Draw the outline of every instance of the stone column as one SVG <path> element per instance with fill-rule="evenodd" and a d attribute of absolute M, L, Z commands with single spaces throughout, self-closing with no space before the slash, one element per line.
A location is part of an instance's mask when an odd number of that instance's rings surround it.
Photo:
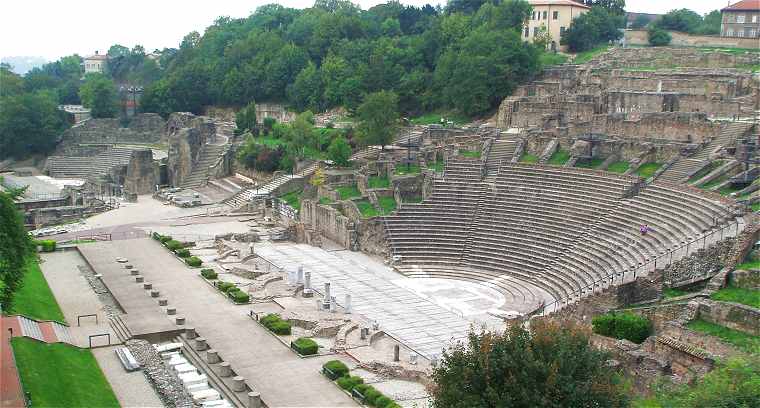
<path fill-rule="evenodd" d="M 306 271 L 304 275 L 304 289 L 311 289 L 311 272 L 307 271 Z"/>
<path fill-rule="evenodd" d="M 345 313 L 349 314 L 352 313 L 351 296 L 350 294 L 346 294 L 345 297 L 344 305 Z"/>
<path fill-rule="evenodd" d="M 329 308 L 329 306 L 331 299 L 331 294 L 330 289 L 331 283 L 329 282 L 325 282 L 324 285 L 324 298 L 323 302 L 325 309 Z"/>
<path fill-rule="evenodd" d="M 303 266 L 301 265 L 299 265 L 297 272 L 297 278 L 296 283 L 300 285 L 300 284 L 304 283 L 304 275 Z"/>
<path fill-rule="evenodd" d="M 329 308 L 330 306 L 330 312 L 332 313 L 336 313 L 337 311 L 337 302 L 335 296 L 331 296 L 330 301 Z"/>
<path fill-rule="evenodd" d="M 232 375 L 232 371 L 229 362 L 224 361 L 219 364 L 219 370 L 220 368 L 219 375 L 221 377 L 229 377 Z"/>
<path fill-rule="evenodd" d="M 196 338 L 198 335 L 194 327 L 188 327 L 186 328 L 185 329 L 185 334 L 187 338 L 187 339 L 191 340 Z"/>
<path fill-rule="evenodd" d="M 256 392 L 249 392 L 248 395 L 248 408 L 261 408 L 262 404 L 261 400 L 260 393 Z"/>
<path fill-rule="evenodd" d="M 194 345 L 194 349 L 197 351 L 203 351 L 207 349 L 207 343 L 205 338 L 201 337 L 196 337 Z"/>
<path fill-rule="evenodd" d="M 241 376 L 237 376 L 233 378 L 232 389 L 233 391 L 237 392 L 241 392 L 245 390 L 246 386 L 245 382 L 245 378 Z"/>
<path fill-rule="evenodd" d="M 215 364 L 221 361 L 217 351 L 213 349 L 209 349 L 206 353 L 206 359 L 207 363 L 211 364 Z"/>

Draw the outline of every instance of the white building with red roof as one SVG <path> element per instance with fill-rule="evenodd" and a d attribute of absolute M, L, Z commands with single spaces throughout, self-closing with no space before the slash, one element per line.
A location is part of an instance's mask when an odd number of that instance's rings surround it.
<path fill-rule="evenodd" d="M 104 54 L 99 54 L 99 52 L 95 50 L 95 54 L 84 58 L 83 60 L 84 70 L 85 75 L 92 73 L 104 73 L 108 59 L 108 56 Z"/>

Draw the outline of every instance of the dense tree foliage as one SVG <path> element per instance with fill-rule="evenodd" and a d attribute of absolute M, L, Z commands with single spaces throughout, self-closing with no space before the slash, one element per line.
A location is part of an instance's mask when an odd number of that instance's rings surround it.
<path fill-rule="evenodd" d="M 383 147 L 391 142 L 398 126 L 399 115 L 398 110 L 398 97 L 395 93 L 388 91 L 381 91 L 367 95 L 364 101 L 357 110 L 357 116 L 360 122 L 358 129 L 359 139 L 362 145 L 379 145 Z"/>
<path fill-rule="evenodd" d="M 474 408 L 505 407 L 524 408 L 545 407 L 625 407 L 628 403 L 625 387 L 617 373 L 606 364 L 606 355 L 590 345 L 588 334 L 581 328 L 570 323 L 560 324 L 550 322 L 532 321 L 529 331 L 518 325 L 511 326 L 503 333 L 471 333 L 467 344 L 459 344 L 444 352 L 440 366 L 434 369 L 433 376 L 435 386 L 432 392 L 433 408 Z"/>
<path fill-rule="evenodd" d="M 384 90 L 396 92 L 401 112 L 415 114 L 435 108 L 456 109 L 471 115 L 481 114 L 495 107 L 501 97 L 538 70 L 539 50 L 523 43 L 519 33 L 530 10 L 528 3 L 522 0 L 484 1 L 479 0 L 452 2 L 444 12 L 430 6 L 418 7 L 406 6 L 394 1 L 363 10 L 345 0 L 319 1 L 310 8 L 299 10 L 272 4 L 259 7 L 253 15 L 242 19 L 220 18 L 201 35 L 195 31 L 184 38 L 179 48 L 164 67 L 166 71 L 162 78 L 146 88 L 142 106 L 143 110 L 167 114 L 172 111 L 189 111 L 200 113 L 205 105 L 243 106 L 250 100 L 284 102 L 297 110 L 321 111 L 341 105 L 352 111 L 358 108 L 365 95 Z M 476 89 L 484 99 L 473 105 L 469 89 Z M 457 67 L 458 62 L 470 59 L 467 67 Z"/>
<path fill-rule="evenodd" d="M 588 6 L 592 7 L 596 6 L 604 8 L 609 12 L 613 14 L 620 15 L 625 14 L 625 0 L 586 0 L 581 2 Z"/>
<path fill-rule="evenodd" d="M 252 101 L 243 108 L 236 113 L 235 118 L 236 129 L 236 133 L 241 134 L 246 132 L 250 132 L 254 133 L 256 126 L 256 107 L 255 102 Z"/>
<path fill-rule="evenodd" d="M 612 13 L 603 7 L 595 6 L 588 12 L 574 19 L 570 26 L 564 33 L 560 43 L 567 45 L 570 52 L 579 52 L 589 50 L 600 44 L 619 39 L 622 35 L 619 29 L 623 27 L 624 23 L 624 16 Z"/>
<path fill-rule="evenodd" d="M 651 46 L 665 46 L 669 45 L 672 39 L 671 35 L 666 31 L 656 26 L 648 28 L 648 41 Z"/>
<path fill-rule="evenodd" d="M 630 28 L 633 29 L 640 29 L 645 27 L 650 24 L 650 18 L 645 15 L 641 14 L 639 14 L 634 20 L 631 24 Z"/>
<path fill-rule="evenodd" d="M 91 116 L 95 118 L 114 118 L 119 112 L 119 102 L 115 83 L 105 75 L 101 74 L 88 74 L 84 82 L 79 91 L 79 95 L 83 105 L 87 108 L 91 109 Z"/>
<path fill-rule="evenodd" d="M 13 199 L 16 194 L 20 194 L 22 191 L 13 190 L 5 192 L 0 192 L 0 304 L 4 313 L 12 312 L 14 293 L 21 287 L 27 259 L 32 253 L 32 243 L 29 235 L 24 227 L 22 215 L 17 209 Z"/>
<path fill-rule="evenodd" d="M 348 166 L 352 151 L 350 145 L 343 136 L 338 136 L 331 142 L 328 148 L 328 158 L 333 161 L 337 165 L 343 167 Z"/>
<path fill-rule="evenodd" d="M 703 17 L 691 10 L 687 9 L 677 9 L 671 11 L 664 15 L 654 22 L 655 26 L 663 30 L 667 30 L 683 32 L 691 34 L 708 35 L 720 34 L 721 16 L 719 10 L 714 10 Z"/>

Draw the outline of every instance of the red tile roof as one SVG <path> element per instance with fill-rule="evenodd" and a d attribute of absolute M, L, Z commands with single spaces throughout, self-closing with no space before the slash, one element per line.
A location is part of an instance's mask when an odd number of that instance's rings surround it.
<path fill-rule="evenodd" d="M 720 11 L 760 11 L 760 0 L 743 0 L 736 3 L 732 4 L 725 8 Z"/>

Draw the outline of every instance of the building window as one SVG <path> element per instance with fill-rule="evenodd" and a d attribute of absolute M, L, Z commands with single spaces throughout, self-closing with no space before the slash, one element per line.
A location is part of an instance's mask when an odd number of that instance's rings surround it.
<path fill-rule="evenodd" d="M 565 31 L 565 27 L 563 26 L 561 27 L 560 28 L 560 36 L 562 36 L 563 35 Z"/>
<path fill-rule="evenodd" d="M 524 31 L 524 35 L 527 39 L 529 36 L 529 28 L 527 27 L 525 27 Z"/>
<path fill-rule="evenodd" d="M 729 38 L 730 37 L 734 36 L 734 32 L 732 28 L 728 28 L 726 34 Z"/>
<path fill-rule="evenodd" d="M 741 24 L 745 22 L 745 16 L 744 14 L 741 14 L 737 15 L 737 23 L 739 23 Z"/>
<path fill-rule="evenodd" d="M 535 10 L 532 14 L 532 20 L 536 20 L 536 13 Z"/>
<path fill-rule="evenodd" d="M 758 19 L 758 15 L 753 15 L 752 18 L 752 23 L 757 23 Z"/>
<path fill-rule="evenodd" d="M 558 20 L 559 14 L 559 12 L 557 11 L 553 11 L 553 20 Z"/>
<path fill-rule="evenodd" d="M 543 20 L 546 20 L 547 18 L 547 11 L 543 11 Z"/>
<path fill-rule="evenodd" d="M 539 28 L 538 27 L 534 27 L 533 34 L 534 38 L 535 37 L 537 36 L 539 32 Z"/>

